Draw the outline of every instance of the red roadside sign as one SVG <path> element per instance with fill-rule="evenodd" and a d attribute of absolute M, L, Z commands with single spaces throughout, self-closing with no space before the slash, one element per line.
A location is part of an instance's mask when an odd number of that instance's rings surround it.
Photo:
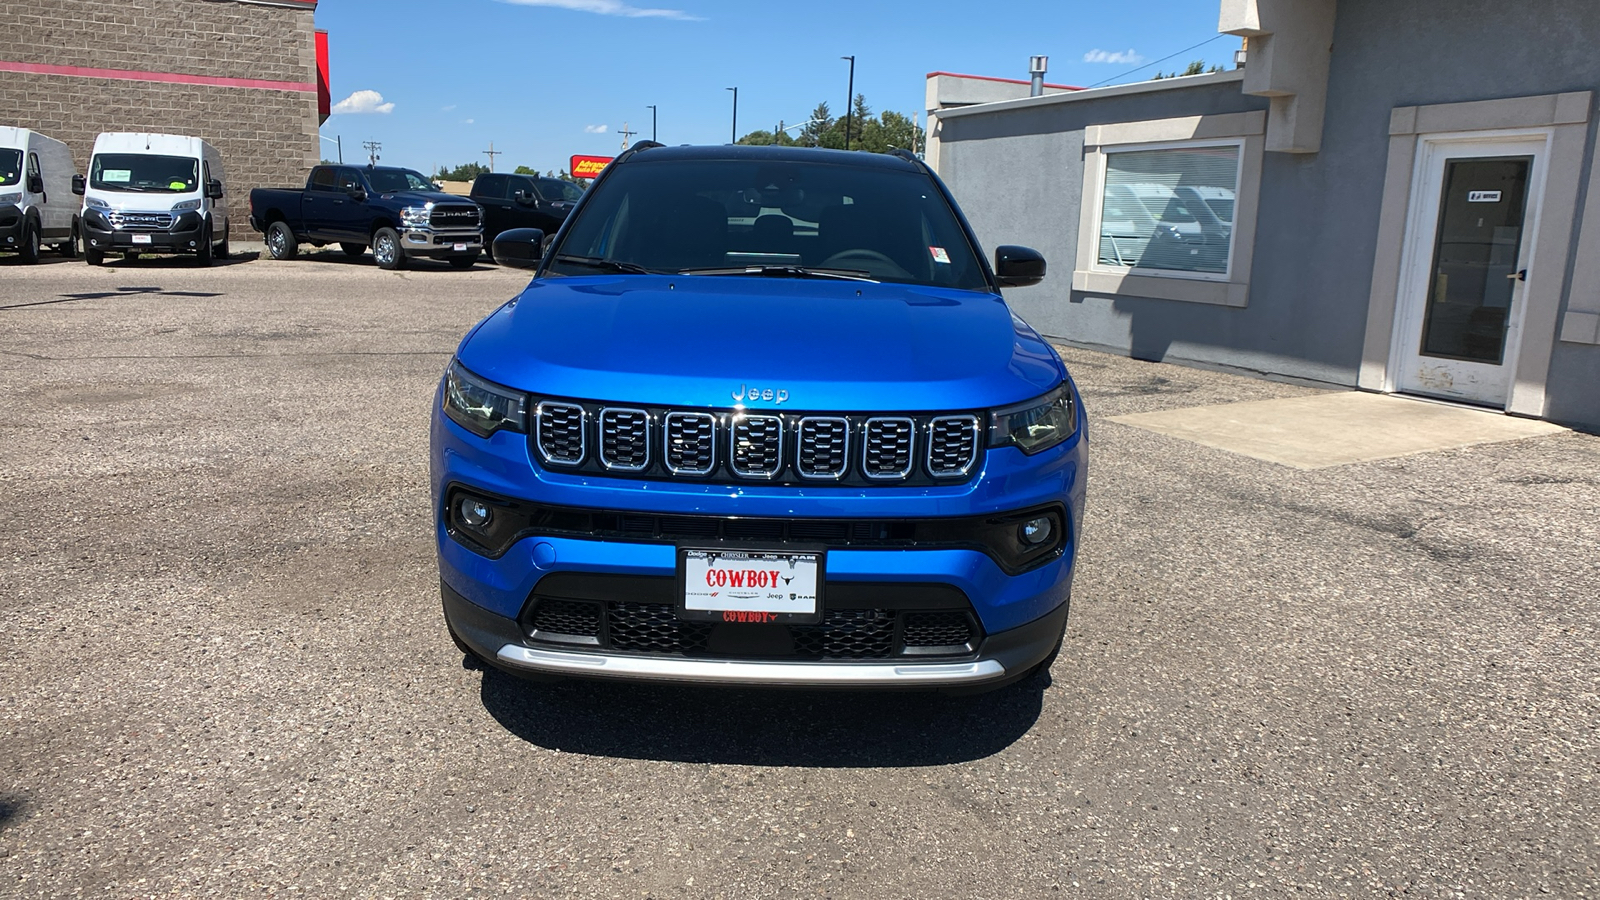
<path fill-rule="evenodd" d="M 606 165 L 613 161 L 614 157 L 582 155 L 573 155 L 570 160 L 569 172 L 573 177 L 589 179 L 595 178 Z"/>

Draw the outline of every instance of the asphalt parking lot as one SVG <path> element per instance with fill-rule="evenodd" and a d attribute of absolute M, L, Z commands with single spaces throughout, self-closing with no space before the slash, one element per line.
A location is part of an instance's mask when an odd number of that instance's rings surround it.
<path fill-rule="evenodd" d="M 393 274 L 330 257 L 294 262 L 242 261 L 204 271 L 165 260 L 0 269 L 0 895 L 20 897 L 310 896 L 861 897 L 1576 897 L 1600 895 L 1600 437 L 1570 433 L 1304 472 L 1103 420 L 1121 414 L 1316 393 L 1312 388 L 1067 350 L 1092 420 L 1090 504 L 1066 647 L 1047 681 L 978 698 L 528 684 L 464 665 L 441 624 L 426 488 L 427 411 L 438 376 L 466 328 L 525 284 L 526 274 L 485 265 L 466 273 L 435 265 Z"/>

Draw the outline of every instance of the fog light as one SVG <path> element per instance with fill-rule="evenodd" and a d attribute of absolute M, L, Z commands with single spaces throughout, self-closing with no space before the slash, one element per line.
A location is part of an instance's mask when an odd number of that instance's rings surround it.
<path fill-rule="evenodd" d="M 469 497 L 461 500 L 458 506 L 458 515 L 460 520 L 464 525 L 476 529 L 480 529 L 487 525 L 492 517 L 492 510 L 484 502 Z"/>
<path fill-rule="evenodd" d="M 1052 538 L 1054 527 L 1052 519 L 1046 516 L 1040 516 L 1026 521 L 1020 526 L 1019 537 L 1024 544 L 1031 546 L 1037 546 L 1045 544 Z"/>

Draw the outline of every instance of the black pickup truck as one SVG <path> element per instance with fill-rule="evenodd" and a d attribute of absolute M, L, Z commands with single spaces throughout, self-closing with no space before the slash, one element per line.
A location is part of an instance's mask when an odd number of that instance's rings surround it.
<path fill-rule="evenodd" d="M 537 228 L 552 236 L 556 233 L 583 193 L 584 187 L 560 179 L 516 174 L 480 174 L 473 183 L 470 196 L 485 212 L 484 231 L 485 245 L 492 250 L 493 240 L 502 232 L 515 228 Z"/>
<path fill-rule="evenodd" d="M 264 234 L 268 253 L 277 260 L 293 259 L 302 241 L 320 247 L 337 243 L 349 257 L 360 257 L 370 245 L 380 268 L 402 269 L 412 257 L 444 259 L 458 268 L 471 268 L 483 250 L 483 214 L 473 201 L 440 192 L 430 180 L 413 170 L 390 167 L 323 165 L 312 169 L 304 189 L 252 189 L 250 196 L 252 228 Z"/>

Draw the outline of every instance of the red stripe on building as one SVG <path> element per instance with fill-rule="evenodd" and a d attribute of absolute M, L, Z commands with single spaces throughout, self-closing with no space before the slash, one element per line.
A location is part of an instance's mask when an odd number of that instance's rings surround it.
<path fill-rule="evenodd" d="M 165 83 L 204 86 L 274 90 L 310 93 L 318 91 L 316 83 L 216 77 L 171 73 L 109 69 L 30 63 L 0 61 L 0 72 L 65 76 L 156 83 Z"/>

